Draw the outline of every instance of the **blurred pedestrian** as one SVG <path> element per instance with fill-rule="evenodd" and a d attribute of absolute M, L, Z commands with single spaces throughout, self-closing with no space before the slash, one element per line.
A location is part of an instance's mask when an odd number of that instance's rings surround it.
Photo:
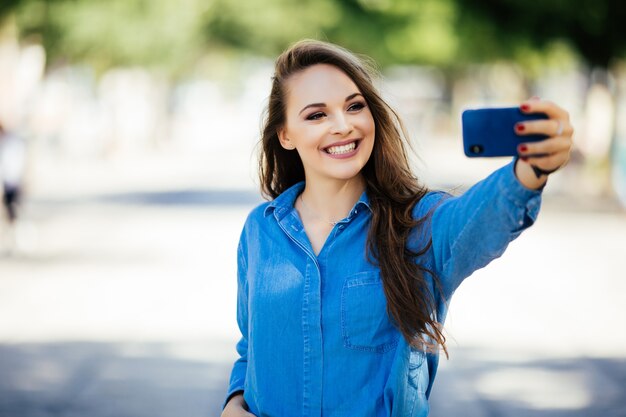
<path fill-rule="evenodd" d="M 0 178 L 2 182 L 3 190 L 3 205 L 7 220 L 11 226 L 15 226 L 18 216 L 18 208 L 22 194 L 22 186 L 25 164 L 25 154 L 26 156 L 25 144 L 22 138 L 16 134 L 7 130 L 0 121 Z"/>
<path fill-rule="evenodd" d="M 271 200 L 252 210 L 245 223 L 238 247 L 237 320 L 242 336 L 236 347 L 240 357 L 234 364 L 222 416 L 427 416 L 429 409 L 428 400 L 436 373 L 440 351 L 447 353 L 442 326 L 451 296 L 464 279 L 502 254 L 509 243 L 535 222 L 540 207 L 542 190 L 550 174 L 568 161 L 573 130 L 567 112 L 551 102 L 534 99 L 519 104 L 522 113 L 544 112 L 550 120 L 524 122 L 516 127 L 517 134 L 546 134 L 549 139 L 520 145 L 518 157 L 458 197 L 426 189 L 411 172 L 406 151 L 406 135 L 398 116 L 383 100 L 373 85 L 371 72 L 362 60 L 343 48 L 323 42 L 302 41 L 284 52 L 277 60 L 261 142 L 260 179 L 263 192 Z"/>

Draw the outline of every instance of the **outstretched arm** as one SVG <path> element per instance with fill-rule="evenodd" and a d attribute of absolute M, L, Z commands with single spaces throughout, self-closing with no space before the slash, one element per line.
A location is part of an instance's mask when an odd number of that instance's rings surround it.
<path fill-rule="evenodd" d="M 550 116 L 548 120 L 526 122 L 515 130 L 521 134 L 547 134 L 549 138 L 539 142 L 519 145 L 520 158 L 498 170 L 485 179 L 477 183 L 461 196 L 446 198 L 439 202 L 434 212 L 431 225 L 435 270 L 441 281 L 444 298 L 448 299 L 464 278 L 486 265 L 492 260 L 502 255 L 509 243 L 535 222 L 541 202 L 541 190 L 550 174 L 567 162 L 572 144 L 571 136 L 573 132 L 567 112 L 550 102 L 537 100 L 529 100 L 520 106 L 524 112 L 543 112 Z"/>

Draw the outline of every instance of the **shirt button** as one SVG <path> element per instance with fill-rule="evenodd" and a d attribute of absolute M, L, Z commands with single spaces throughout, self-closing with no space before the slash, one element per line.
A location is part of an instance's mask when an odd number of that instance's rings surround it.
<path fill-rule="evenodd" d="M 518 223 L 520 226 L 524 224 L 523 220 L 520 220 Z"/>

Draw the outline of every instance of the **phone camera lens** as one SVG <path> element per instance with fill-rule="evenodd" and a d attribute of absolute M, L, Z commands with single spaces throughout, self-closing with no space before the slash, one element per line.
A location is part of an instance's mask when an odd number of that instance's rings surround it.
<path fill-rule="evenodd" d="M 480 145 L 472 145 L 470 148 L 471 152 L 474 154 L 481 154 L 483 151 L 483 147 Z"/>

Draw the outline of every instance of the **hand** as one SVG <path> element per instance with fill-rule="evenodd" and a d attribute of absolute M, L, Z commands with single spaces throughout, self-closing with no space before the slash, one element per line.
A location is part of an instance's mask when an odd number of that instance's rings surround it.
<path fill-rule="evenodd" d="M 234 396 L 229 400 L 222 413 L 220 417 L 255 417 L 255 415 L 247 411 L 248 409 L 247 405 L 244 400 L 243 394 L 239 394 Z"/>
<path fill-rule="evenodd" d="M 522 184 L 529 188 L 536 189 L 544 185 L 549 175 L 567 163 L 573 143 L 572 138 L 574 130 L 570 122 L 568 112 L 551 102 L 534 98 L 521 103 L 520 108 L 523 113 L 545 113 L 550 119 L 521 122 L 515 125 L 517 135 L 542 134 L 549 136 L 546 140 L 535 142 L 523 143 L 518 146 L 519 161 L 516 165 L 515 173 Z"/>

